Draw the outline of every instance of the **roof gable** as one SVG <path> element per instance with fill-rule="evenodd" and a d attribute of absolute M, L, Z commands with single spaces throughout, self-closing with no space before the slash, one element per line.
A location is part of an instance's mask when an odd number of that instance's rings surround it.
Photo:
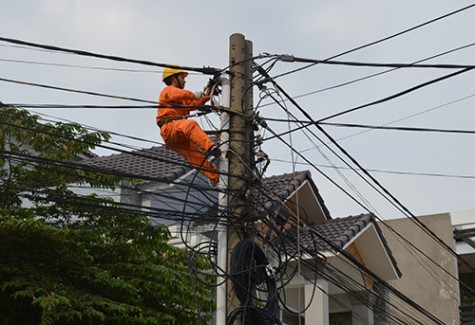
<path fill-rule="evenodd" d="M 358 246 L 365 264 L 378 275 L 385 279 L 393 279 L 401 276 L 400 271 L 388 245 L 382 234 L 382 233 L 372 214 L 361 214 L 359 215 L 332 219 L 324 221 L 323 223 L 304 228 L 299 231 L 294 227 L 289 231 L 289 235 L 295 238 L 294 244 L 300 243 L 301 249 L 310 252 L 326 253 L 325 256 L 331 256 L 340 255 L 339 250 L 347 250 L 351 243 Z M 297 245 L 290 248 L 297 251 Z"/>

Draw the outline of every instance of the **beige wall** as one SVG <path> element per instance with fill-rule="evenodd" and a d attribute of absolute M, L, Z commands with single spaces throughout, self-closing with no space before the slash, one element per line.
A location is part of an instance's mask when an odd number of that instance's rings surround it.
<path fill-rule="evenodd" d="M 387 241 L 393 255 L 402 274 L 401 279 L 389 281 L 391 285 L 441 320 L 445 325 L 459 325 L 458 300 L 458 282 L 452 277 L 456 277 L 456 262 L 455 257 L 426 234 L 421 228 L 408 218 L 389 220 L 379 224 Z M 449 213 L 418 217 L 418 219 L 454 250 L 453 232 Z M 390 227 L 440 265 L 449 275 L 435 265 L 431 261 L 392 232 L 389 228 Z M 428 322 L 426 318 L 419 318 L 424 324 Z M 394 295 L 390 295 L 391 301 L 396 302 Z M 390 312 L 397 313 L 393 308 Z"/>

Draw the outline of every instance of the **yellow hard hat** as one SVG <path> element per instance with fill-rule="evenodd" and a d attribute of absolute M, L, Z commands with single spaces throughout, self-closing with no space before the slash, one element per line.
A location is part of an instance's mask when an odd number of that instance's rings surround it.
<path fill-rule="evenodd" d="M 163 81 L 167 78 L 173 75 L 183 73 L 185 77 L 188 75 L 188 72 L 187 72 L 180 68 L 180 67 L 177 66 L 173 68 L 169 67 L 167 67 L 163 70 L 162 77 L 162 81 Z"/>

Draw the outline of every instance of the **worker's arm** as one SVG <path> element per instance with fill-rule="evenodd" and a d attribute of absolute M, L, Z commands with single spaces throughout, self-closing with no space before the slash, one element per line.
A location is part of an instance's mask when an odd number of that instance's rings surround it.
<path fill-rule="evenodd" d="M 160 102 L 171 104 L 175 104 L 187 106 L 200 106 L 205 104 L 209 99 L 209 97 L 203 96 L 199 99 L 195 99 L 195 93 L 188 90 L 182 89 L 175 87 L 171 86 L 164 88 L 160 96 Z M 191 108 L 192 110 L 197 108 Z"/>

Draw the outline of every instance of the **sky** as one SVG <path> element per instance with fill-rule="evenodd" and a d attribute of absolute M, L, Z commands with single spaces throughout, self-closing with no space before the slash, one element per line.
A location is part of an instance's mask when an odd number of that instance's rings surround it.
<path fill-rule="evenodd" d="M 0 1 L 0 37 L 134 59 L 196 67 L 207 66 L 225 68 L 229 63 L 229 37 L 238 32 L 253 44 L 253 54 L 288 54 L 303 58 L 323 60 L 391 36 L 473 4 L 469 1 L 424 0 L 414 1 L 341 0 L 335 1 L 211 1 L 42 0 Z M 372 181 L 365 181 L 345 165 L 356 166 L 331 143 L 316 127 L 284 137 L 312 166 L 277 139 L 265 141 L 262 148 L 272 160 L 264 176 L 309 170 L 332 216 L 341 217 L 372 211 L 385 220 L 409 214 L 420 215 L 475 209 L 475 135 L 434 132 L 412 132 L 388 130 L 370 130 L 326 125 L 322 128 L 391 195 L 403 206 L 390 203 Z M 152 101 L 156 101 L 163 85 L 159 68 L 42 50 L 0 41 L 0 78 Z M 402 68 L 341 86 L 346 83 L 384 71 L 390 68 L 318 64 L 280 77 L 276 81 L 314 121 L 397 94 L 432 80 L 460 70 L 436 68 Z M 469 71 L 431 84 L 390 100 L 330 119 L 325 122 L 456 130 L 475 130 L 475 71 Z M 434 64 L 475 65 L 475 50 L 473 32 L 475 28 L 475 6 L 385 41 L 343 55 L 334 60 L 370 63 L 394 63 L 407 64 L 449 52 L 423 63 Z M 135 148 L 146 148 L 163 142 L 154 121 L 156 109 L 92 109 L 64 107 L 29 109 L 50 120 L 64 119 L 114 133 L 113 141 Z M 75 105 L 138 105 L 134 102 L 48 89 L 10 82 L 0 81 L 0 102 L 20 105 L 44 104 Z M 297 108 L 287 101 L 278 106 L 254 87 L 254 102 L 261 117 L 285 119 L 289 116 L 281 106 L 301 120 L 307 120 Z M 272 77 L 306 66 L 300 63 L 278 61 L 270 72 Z M 190 72 L 186 87 L 193 91 L 202 89 L 210 77 Z M 272 131 L 281 132 L 297 127 L 294 123 L 267 121 Z M 218 125 L 218 115 L 198 119 L 206 130 Z M 110 155 L 113 151 L 98 149 L 97 155 Z M 259 130 L 265 138 L 271 133 Z M 266 64 L 265 58 L 255 63 Z"/>

